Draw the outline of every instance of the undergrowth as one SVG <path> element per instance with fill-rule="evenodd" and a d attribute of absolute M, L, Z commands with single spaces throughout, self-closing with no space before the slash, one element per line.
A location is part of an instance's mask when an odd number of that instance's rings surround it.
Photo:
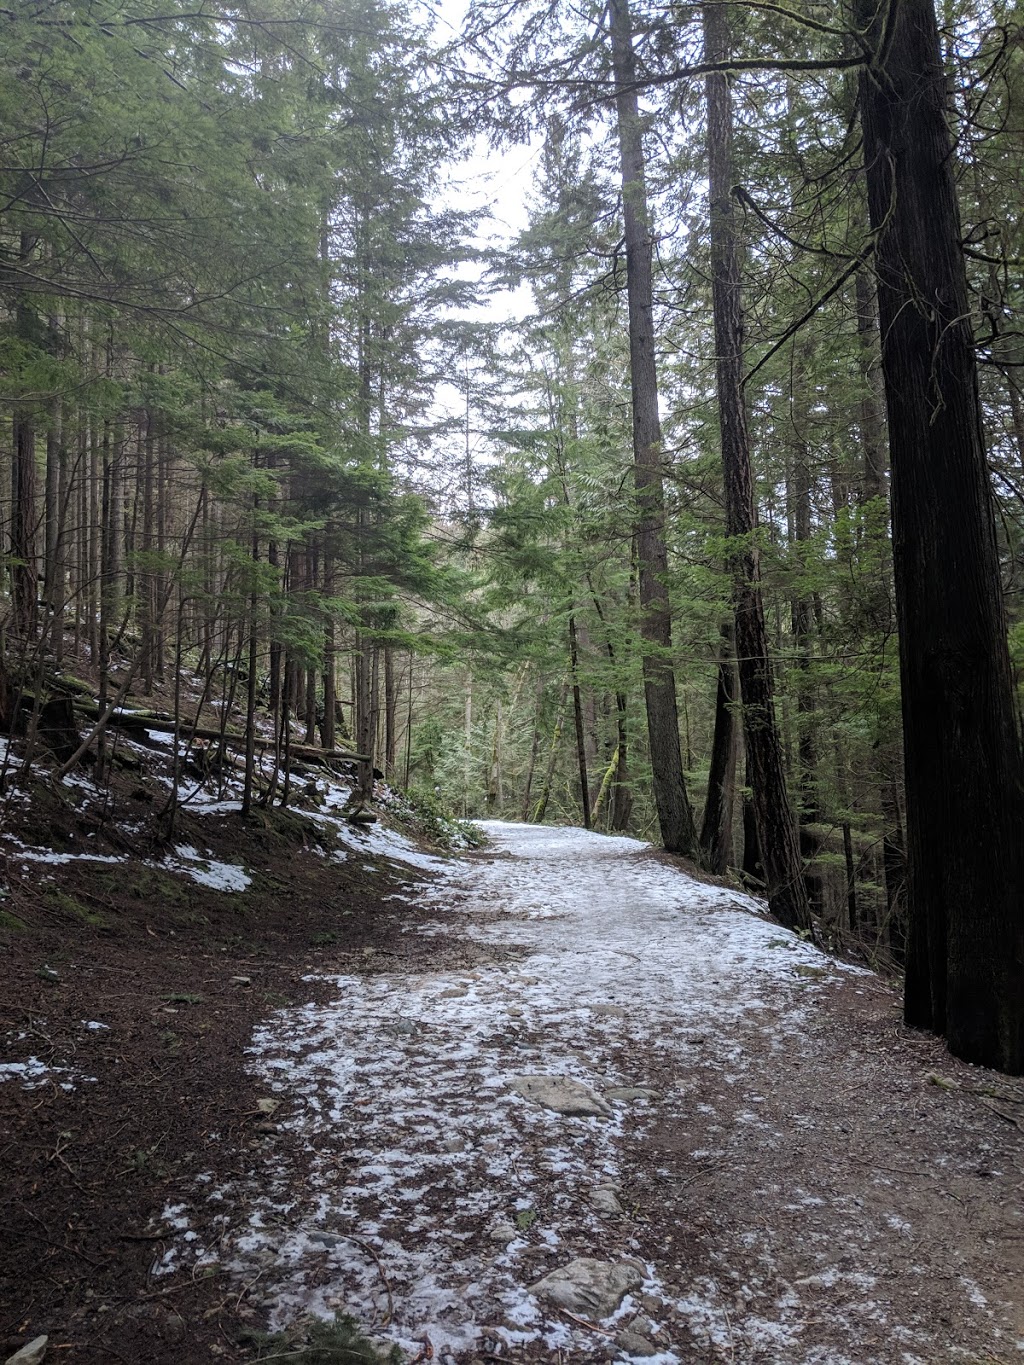
<path fill-rule="evenodd" d="M 436 793 L 422 788 L 413 788 L 407 798 L 409 815 L 422 835 L 442 848 L 451 850 L 482 847 L 486 841 L 484 834 L 474 822 L 456 817 Z"/>
<path fill-rule="evenodd" d="M 257 1351 L 254 1361 L 293 1361 L 305 1365 L 401 1365 L 403 1357 L 398 1347 L 393 1347 L 385 1354 L 368 1338 L 363 1335 L 354 1319 L 339 1314 L 333 1322 L 320 1321 L 304 1324 L 300 1330 L 269 1335 L 260 1334 L 255 1340 Z"/>

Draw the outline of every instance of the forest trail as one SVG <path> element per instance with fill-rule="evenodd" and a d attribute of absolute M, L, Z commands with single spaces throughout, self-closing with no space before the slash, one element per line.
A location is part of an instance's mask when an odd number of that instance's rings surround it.
<path fill-rule="evenodd" d="M 164 1257 L 170 1272 L 205 1254 L 186 1232 L 197 1204 L 223 1200 L 225 1233 L 217 1253 L 250 1284 L 249 1301 L 282 1327 L 305 1313 L 351 1312 L 370 1333 L 398 1344 L 415 1360 L 623 1360 L 821 1363 L 1007 1362 L 1024 1358 L 1020 1116 L 1011 1082 L 952 1061 L 935 1041 L 903 1031 L 894 995 L 876 976 L 833 961 L 765 919 L 758 903 L 725 888 L 702 884 L 638 841 L 569 829 L 489 824 L 490 849 L 458 859 L 425 894 L 448 924 L 419 919 L 406 932 L 436 937 L 433 967 L 337 977 L 332 1002 L 280 1010 L 255 1035 L 252 1065 L 263 1105 L 280 1131 L 243 1177 L 198 1189 L 195 1202 L 164 1211 L 182 1232 Z M 583 1257 L 586 1285 L 551 1276 Z"/>

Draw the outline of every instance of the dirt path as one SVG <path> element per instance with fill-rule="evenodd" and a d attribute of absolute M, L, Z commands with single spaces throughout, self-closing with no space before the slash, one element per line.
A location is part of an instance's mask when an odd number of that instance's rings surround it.
<path fill-rule="evenodd" d="M 449 927 L 422 922 L 409 931 L 437 938 L 432 968 L 339 976 L 329 1000 L 279 1012 L 256 1034 L 253 1064 L 270 1134 L 252 1166 L 233 1179 L 200 1181 L 194 1196 L 163 1211 L 180 1234 L 164 1255 L 168 1275 L 211 1260 L 230 1264 L 248 1286 L 248 1303 L 281 1327 L 307 1312 L 352 1311 L 366 1328 L 422 1360 L 652 1360 L 804 1363 L 1010 1362 L 1024 1359 L 1021 1087 L 952 1061 L 933 1041 L 903 1032 L 892 994 L 873 976 L 832 962 L 763 918 L 756 904 L 728 890 L 700 884 L 636 842 L 563 829 L 491 825 L 492 850 L 461 860 L 430 894 Z M 205 1245 L 190 1229 L 220 1225 L 219 1241 Z M 452 908 L 465 928 L 452 937 Z"/>

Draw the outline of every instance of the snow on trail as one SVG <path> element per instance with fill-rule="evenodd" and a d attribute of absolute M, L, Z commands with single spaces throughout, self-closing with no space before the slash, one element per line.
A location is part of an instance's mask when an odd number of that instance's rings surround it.
<path fill-rule="evenodd" d="M 262 1273 L 272 1322 L 282 1326 L 305 1312 L 348 1311 L 416 1355 L 427 1337 L 439 1361 L 487 1340 L 529 1344 L 582 1361 L 595 1346 L 594 1332 L 544 1305 L 528 1288 L 545 1273 L 583 1255 L 640 1266 L 635 1287 L 606 1322 L 612 1333 L 636 1317 L 642 1299 L 663 1365 L 683 1359 L 659 1333 L 658 1306 L 672 1302 L 657 1266 L 644 1259 L 628 1219 L 616 1218 L 624 1124 L 650 1115 L 659 1095 L 645 1086 L 642 1056 L 687 1054 L 689 1037 L 699 1030 L 703 1065 L 718 1068 L 729 1085 L 742 1079 L 747 1065 L 735 1025 L 770 1005 L 775 1019 L 772 1049 L 800 1028 L 815 979 L 847 971 L 766 919 L 757 903 L 735 892 L 702 884 L 656 858 L 639 842 L 568 829 L 490 823 L 493 856 L 451 864 L 447 880 L 430 893 L 442 904 L 461 894 L 467 935 L 484 944 L 522 945 L 520 960 L 466 971 L 338 977 L 336 1002 L 281 1011 L 254 1038 L 255 1070 L 282 1101 L 310 1154 L 311 1169 L 300 1196 L 290 1189 L 286 1170 L 272 1171 L 234 1249 L 241 1274 Z M 563 1078 L 596 1102 L 596 1116 L 569 1116 L 528 1098 L 537 1076 Z M 794 1332 L 766 1321 L 761 1335 L 787 1359 Z M 720 1315 L 694 1299 L 706 1340 L 726 1331 Z M 619 1360 L 637 1340 L 622 1335 Z"/>

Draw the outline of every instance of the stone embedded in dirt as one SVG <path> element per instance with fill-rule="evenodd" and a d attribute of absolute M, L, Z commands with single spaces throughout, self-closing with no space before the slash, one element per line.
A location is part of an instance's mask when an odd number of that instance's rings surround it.
<path fill-rule="evenodd" d="M 308 1234 L 310 1242 L 329 1248 L 334 1248 L 342 1244 L 346 1240 L 340 1235 L 325 1231 L 313 1231 Z"/>
<path fill-rule="evenodd" d="M 630 1102 L 640 1099 L 644 1099 L 653 1101 L 660 1098 L 659 1092 L 650 1088 L 641 1086 L 615 1086 L 604 1089 L 604 1095 L 606 1099 Z"/>
<path fill-rule="evenodd" d="M 368 825 L 377 824 L 378 816 L 364 803 L 358 802 L 350 806 L 346 806 L 341 813 L 350 823 L 360 825 Z"/>
<path fill-rule="evenodd" d="M 48 1335 L 41 1335 L 22 1347 L 7 1359 L 6 1365 L 40 1365 L 44 1358 L 47 1349 Z"/>
<path fill-rule="evenodd" d="M 623 1210 L 617 1196 L 616 1186 L 608 1185 L 603 1185 L 592 1190 L 590 1196 L 590 1204 L 598 1211 L 610 1214 L 621 1214 Z"/>
<path fill-rule="evenodd" d="M 542 1075 L 524 1075 L 511 1078 L 509 1087 L 513 1092 L 542 1106 L 567 1116 L 587 1116 L 610 1117 L 613 1112 L 609 1104 L 586 1085 L 569 1077 Z"/>
<path fill-rule="evenodd" d="M 511 1223 L 499 1223 L 492 1227 L 487 1234 L 490 1241 L 507 1245 L 507 1244 L 516 1239 L 519 1234 L 516 1228 Z"/>
<path fill-rule="evenodd" d="M 444 990 L 439 993 L 438 999 L 447 999 L 464 998 L 468 993 L 468 988 L 462 987 L 452 987 Z"/>
<path fill-rule="evenodd" d="M 611 1004 L 590 1004 L 585 1007 L 595 1014 L 613 1017 L 625 1017 L 627 1013 L 626 1008 Z"/>
<path fill-rule="evenodd" d="M 257 1109 L 261 1114 L 270 1115 L 274 1113 L 281 1106 L 282 1100 L 270 1097 L 262 1097 L 257 1099 L 256 1104 Z"/>
<path fill-rule="evenodd" d="M 616 1344 L 620 1350 L 631 1356 L 640 1357 L 648 1357 L 660 1354 L 660 1348 L 639 1332 L 627 1329 L 619 1333 L 616 1337 Z"/>
<path fill-rule="evenodd" d="M 609 1317 L 616 1311 L 625 1295 L 642 1284 L 645 1274 L 639 1263 L 632 1261 L 608 1262 L 590 1258 L 579 1258 L 545 1276 L 530 1287 L 530 1293 L 570 1312 L 598 1320 Z"/>

